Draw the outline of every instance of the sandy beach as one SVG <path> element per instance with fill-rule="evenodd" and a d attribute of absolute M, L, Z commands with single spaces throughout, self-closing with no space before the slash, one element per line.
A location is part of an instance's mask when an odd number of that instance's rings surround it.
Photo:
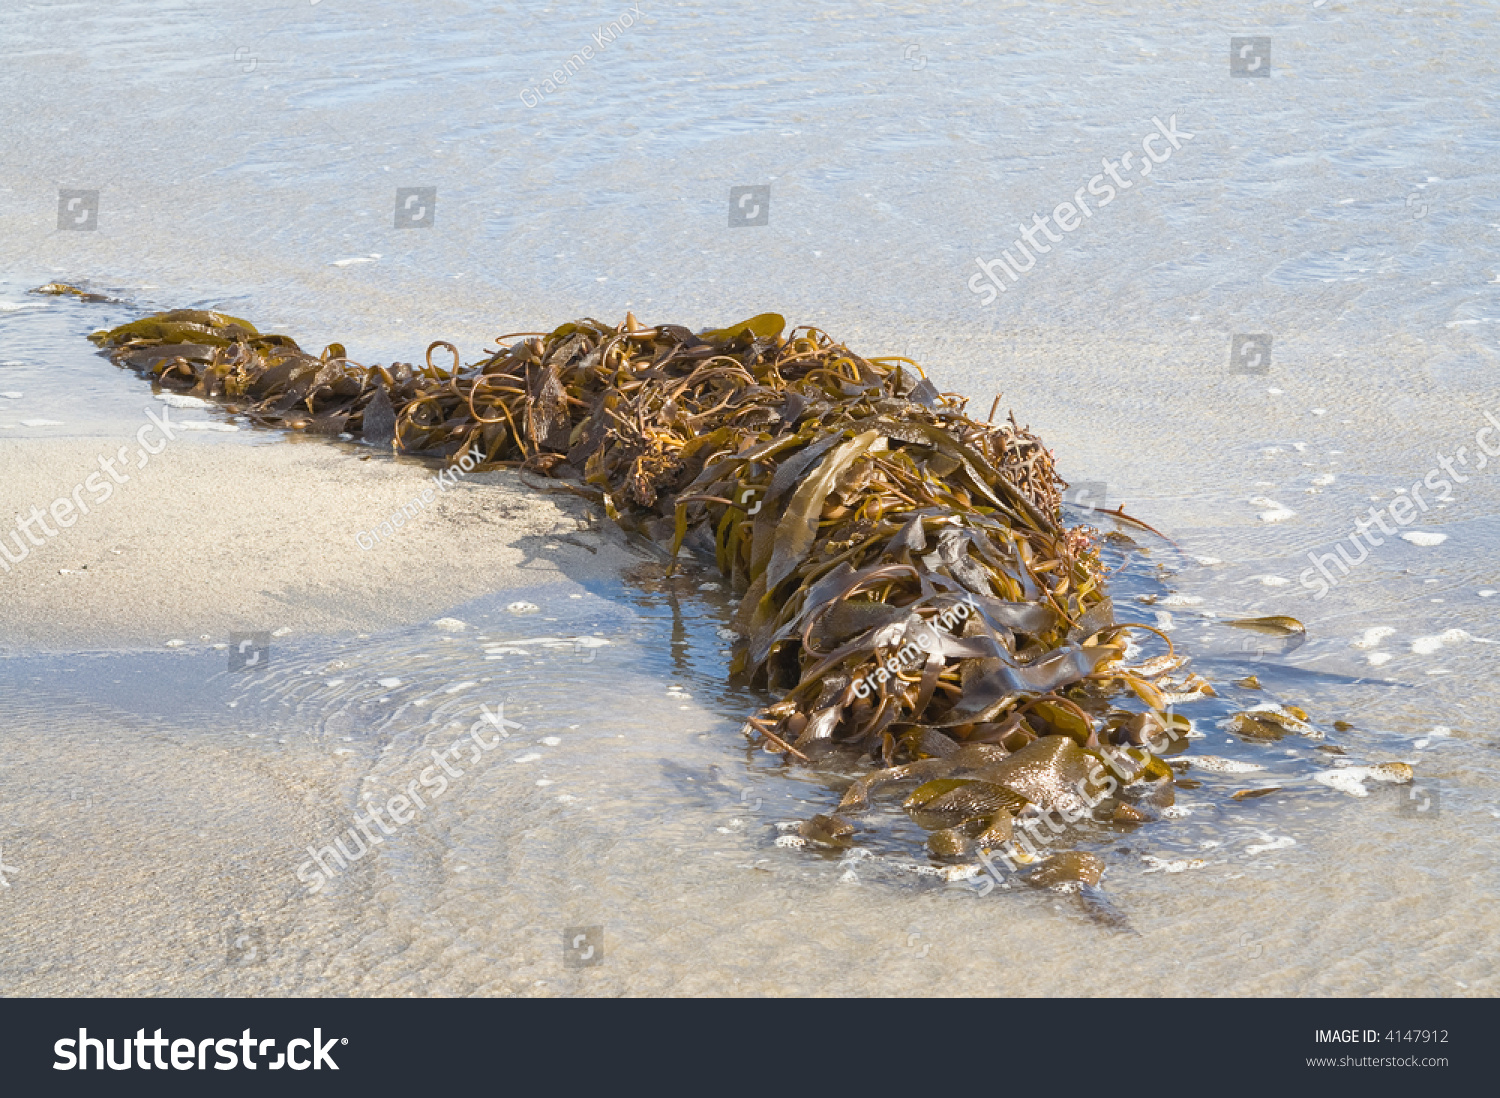
<path fill-rule="evenodd" d="M 628 558 L 620 537 L 608 535 L 583 499 L 527 488 L 513 472 L 474 473 L 440 488 L 436 463 L 376 456 L 347 445 L 309 443 L 222 447 L 179 436 L 88 515 L 71 515 L 72 525 L 50 537 L 31 527 L 43 543 L 2 576 L 6 612 L 0 643 L 10 649 L 160 647 L 173 640 L 224 642 L 232 631 L 365 632 L 431 620 L 453 606 L 492 591 L 559 583 L 570 570 L 613 575 Z M 34 505 L 45 513 L 112 454 L 109 446 L 87 439 L 38 442 L 0 441 L 0 460 L 6 470 L 0 513 L 26 516 Z M 390 535 L 380 536 L 379 525 L 413 509 L 417 513 Z"/>

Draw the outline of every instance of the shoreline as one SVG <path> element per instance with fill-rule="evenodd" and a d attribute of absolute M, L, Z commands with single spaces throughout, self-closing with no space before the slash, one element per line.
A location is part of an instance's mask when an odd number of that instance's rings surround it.
<path fill-rule="evenodd" d="M 468 474 L 437 493 L 418 516 L 367 551 L 357 537 L 430 489 L 437 466 L 415 459 L 363 454 L 349 444 L 226 446 L 179 438 L 118 486 L 117 495 L 85 514 L 63 512 L 71 521 L 0 573 L 0 596 L 7 609 L 0 627 L 0 650 L 161 646 L 173 639 L 226 638 L 234 631 L 372 632 L 437 618 L 450 608 L 487 593 L 563 582 L 567 575 L 610 578 L 636 558 L 592 516 L 585 501 L 528 488 L 509 470 Z M 105 439 L 0 439 L 0 463 L 9 473 L 0 489 L 0 516 L 23 519 L 71 496 L 73 485 L 94 470 Z"/>

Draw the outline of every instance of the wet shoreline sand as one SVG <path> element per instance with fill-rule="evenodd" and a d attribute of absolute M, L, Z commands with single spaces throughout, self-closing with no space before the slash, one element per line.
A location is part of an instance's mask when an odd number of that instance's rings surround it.
<path fill-rule="evenodd" d="M 5 609 L 0 645 L 12 649 L 158 646 L 208 635 L 221 642 L 234 631 L 360 632 L 423 621 L 485 592 L 557 582 L 562 574 L 549 558 L 566 557 L 568 570 L 593 570 L 600 579 L 613 578 L 632 557 L 579 499 L 526 487 L 513 472 L 473 473 L 439 490 L 436 463 L 369 455 L 369 448 L 323 442 L 226 447 L 179 436 L 142 468 L 126 467 L 129 480 L 88 515 L 62 513 L 72 524 L 47 537 L 36 522 L 28 527 L 42 544 L 0 574 Z M 25 517 L 35 508 L 45 514 L 112 454 L 114 440 L 86 439 L 0 440 L 0 464 L 8 473 L 0 490 L 0 515 Z M 432 501 L 389 537 L 359 539 L 431 489 Z"/>

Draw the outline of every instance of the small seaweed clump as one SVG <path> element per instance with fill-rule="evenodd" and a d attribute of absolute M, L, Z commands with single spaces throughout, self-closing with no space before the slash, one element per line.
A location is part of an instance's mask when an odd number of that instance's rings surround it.
<path fill-rule="evenodd" d="M 1115 623 L 1093 530 L 1064 526 L 1053 456 L 1024 426 L 972 419 L 962 399 L 939 392 L 910 359 L 861 357 L 814 327 L 792 329 L 775 313 L 715 331 L 580 319 L 547 332 L 502 335 L 499 350 L 466 367 L 451 343 L 433 343 L 423 365 L 361 366 L 338 343 L 313 356 L 284 335 L 262 335 L 249 322 L 216 312 L 179 309 L 93 335 L 114 361 L 179 392 L 220 400 L 260 425 L 358 437 L 397 451 L 487 467 L 517 465 L 580 482 L 622 526 L 672 548 L 711 556 L 739 599 L 734 672 L 775 696 L 745 726 L 770 751 L 805 761 L 840 747 L 865 753 L 881 765 L 851 785 L 837 810 L 802 824 L 802 839 L 836 847 L 850 843 L 856 815 L 883 783 L 918 781 L 905 807 L 928 832 L 930 853 L 948 861 L 1009 844 L 1016 817 L 1051 811 L 1098 821 L 1140 822 L 1172 803 L 1173 772 L 1159 757 L 1187 726 L 1169 702 L 1213 692 L 1197 677 L 1162 683 L 1185 662 L 1170 652 L 1136 666 L 1125 665 L 1126 632 L 1150 627 Z M 1042 866 L 1038 882 L 1096 884 L 1102 862 L 1075 852 Z M 439 348 L 452 356 L 451 366 L 432 362 Z"/>

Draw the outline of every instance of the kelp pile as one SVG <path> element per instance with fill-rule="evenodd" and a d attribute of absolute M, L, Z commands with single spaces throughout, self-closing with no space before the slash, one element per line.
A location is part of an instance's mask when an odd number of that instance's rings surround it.
<path fill-rule="evenodd" d="M 841 749 L 869 756 L 880 766 L 851 785 L 837 810 L 802 824 L 802 839 L 835 847 L 851 842 L 857 816 L 884 785 L 916 781 L 904 807 L 929 833 L 930 853 L 949 861 L 1009 842 L 1015 819 L 1054 809 L 1105 823 L 1147 821 L 1172 803 L 1174 772 L 1159 756 L 1187 727 L 1171 704 L 1213 692 L 1196 674 L 1171 681 L 1185 661 L 1172 652 L 1128 666 L 1128 636 L 1149 626 L 1115 623 L 1094 529 L 1064 525 L 1053 456 L 1026 427 L 969 417 L 963 399 L 940 392 L 908 358 L 863 358 L 815 327 L 794 328 L 772 313 L 715 331 L 580 319 L 545 333 L 510 333 L 482 360 L 464 367 L 451 343 L 433 342 L 422 365 L 360 366 L 336 343 L 316 355 L 223 313 L 179 309 L 93 335 L 114 361 L 180 393 L 218 400 L 261 425 L 359 437 L 383 447 L 482 468 L 516 465 L 574 481 L 623 526 L 666 546 L 712 558 L 738 598 L 734 672 L 778 698 L 749 718 L 746 729 L 769 751 L 805 762 Z M 1099 859 L 1074 853 L 1043 867 L 1043 878 L 1097 883 Z"/>

